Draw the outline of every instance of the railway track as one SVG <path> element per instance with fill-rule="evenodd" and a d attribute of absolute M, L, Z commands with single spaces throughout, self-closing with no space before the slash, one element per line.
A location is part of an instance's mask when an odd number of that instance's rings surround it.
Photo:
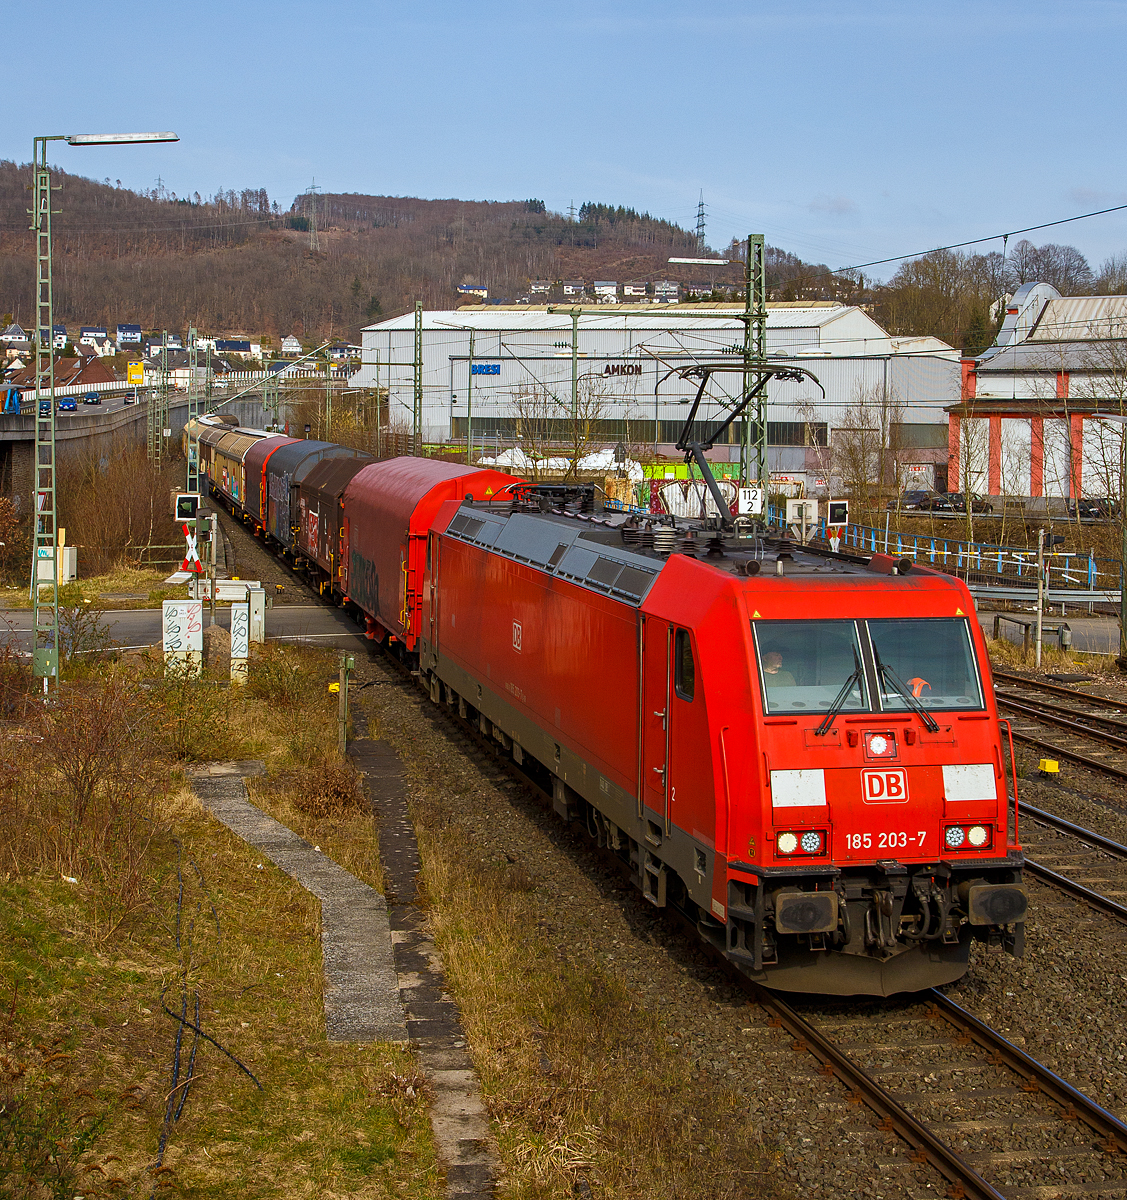
<path fill-rule="evenodd" d="M 1032 746 L 1053 758 L 1072 762 L 1096 773 L 1120 780 L 1127 780 L 1127 713 L 1123 704 L 1105 697 L 1084 694 L 1059 685 L 1029 679 L 1002 671 L 994 671 L 998 709 L 1010 716 L 1015 741 Z"/>
<path fill-rule="evenodd" d="M 717 954 L 715 958 L 766 1014 L 769 1024 L 792 1035 L 794 1050 L 814 1055 L 824 1076 L 837 1079 L 848 1091 L 849 1104 L 866 1107 L 878 1117 L 878 1128 L 901 1139 L 909 1149 L 911 1163 L 929 1165 L 946 1180 L 949 1196 L 980 1200 L 1062 1200 L 1066 1197 L 1127 1197 L 1127 1124 L 934 988 L 913 999 L 888 1002 L 846 1001 L 827 1012 L 824 1001 L 815 1001 L 806 1015 L 779 995 L 749 981 Z M 552 797 L 539 783 L 498 751 L 486 733 L 445 706 L 435 707 L 441 722 L 482 761 L 533 792 L 547 808 Z M 1127 867 L 1127 848 L 1027 805 L 1023 813 L 1063 839 L 1082 840 L 1096 854 L 1113 855 Z M 1075 897 L 1127 921 L 1127 909 L 1060 875 Z M 408 668 L 391 658 L 389 664 L 406 684 L 412 675 Z M 1058 883 L 1045 868 L 1046 882 Z"/>
<path fill-rule="evenodd" d="M 1067 1197 L 1121 1197 L 1127 1195 L 1127 1125 L 970 1013 L 934 989 L 906 1002 L 874 1006 L 852 1003 L 831 1008 L 820 1004 L 805 1015 L 777 994 L 749 984 L 755 1000 L 768 1015 L 769 1024 L 784 1028 L 794 1039 L 794 1050 L 815 1056 L 822 1072 L 848 1088 L 850 1102 L 867 1107 L 880 1118 L 880 1128 L 899 1136 L 911 1149 L 912 1161 L 931 1164 L 948 1183 L 948 1195 L 985 1200 L 1063 1200 Z"/>

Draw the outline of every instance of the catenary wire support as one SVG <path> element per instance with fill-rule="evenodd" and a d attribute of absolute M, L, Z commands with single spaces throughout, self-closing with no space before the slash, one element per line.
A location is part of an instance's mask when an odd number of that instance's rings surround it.
<path fill-rule="evenodd" d="M 750 482 L 753 459 L 756 482 L 764 489 L 768 478 L 767 462 L 766 379 L 764 375 L 767 365 L 767 322 L 765 256 L 765 240 L 763 235 L 748 234 L 746 253 L 744 365 L 744 397 L 750 395 L 753 389 L 758 388 L 754 422 L 745 415 L 741 443 L 740 478 Z"/>
<path fill-rule="evenodd" d="M 33 193 L 32 226 L 36 241 L 35 425 L 36 429 L 34 468 L 35 500 L 35 521 L 32 551 L 30 597 L 33 609 L 33 676 L 42 678 L 45 695 L 53 678 L 57 684 L 58 662 L 58 567 L 56 469 L 56 416 L 52 250 L 52 193 L 55 189 L 46 159 L 47 142 L 65 139 L 63 135 L 33 139 Z M 41 398 L 45 375 L 47 387 L 46 402 Z"/>
<path fill-rule="evenodd" d="M 41 136 L 33 138 L 31 227 L 36 240 L 36 300 L 34 417 L 36 430 L 33 467 L 34 509 L 30 595 L 32 610 L 32 665 L 34 677 L 42 679 L 45 695 L 52 679 L 58 682 L 59 625 L 58 618 L 58 570 L 56 400 L 53 339 L 54 335 L 52 245 L 51 196 L 54 189 L 46 156 L 48 142 L 65 141 L 72 146 L 116 145 L 179 141 L 177 134 L 169 132 L 117 134 L 70 134 Z M 46 374 L 47 396 L 41 397 Z"/>
<path fill-rule="evenodd" d="M 189 327 L 188 336 L 188 405 L 187 418 L 188 440 L 186 492 L 199 494 L 199 469 L 198 465 L 199 449 L 199 431 L 197 423 L 200 412 L 200 390 L 198 376 L 198 339 L 197 330 L 193 327 Z"/>
<path fill-rule="evenodd" d="M 412 453 L 417 456 L 421 455 L 423 446 L 422 430 L 423 408 L 423 394 L 422 373 L 423 351 L 422 345 L 423 305 L 420 300 L 415 306 L 414 333 L 413 386 L 413 414 Z"/>

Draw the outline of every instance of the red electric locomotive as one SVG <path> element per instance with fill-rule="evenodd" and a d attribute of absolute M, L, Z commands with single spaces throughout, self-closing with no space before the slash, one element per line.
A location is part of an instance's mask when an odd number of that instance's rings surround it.
<path fill-rule="evenodd" d="M 1009 836 L 1002 745 L 983 640 L 966 586 L 951 577 L 879 556 L 865 565 L 802 550 L 784 541 L 744 545 L 680 537 L 671 529 L 449 503 L 429 533 L 418 651 L 433 697 L 455 705 L 524 762 L 531 757 L 549 773 L 557 809 L 621 855 L 650 902 L 675 905 L 694 918 L 700 931 L 751 977 L 777 989 L 817 992 L 888 994 L 952 981 L 964 973 L 975 938 L 1020 954 L 1026 905 L 1020 848 Z"/>
<path fill-rule="evenodd" d="M 866 564 L 769 540 L 724 538 L 636 517 L 607 520 L 542 509 L 545 500 L 498 474 L 419 459 L 368 464 L 343 493 L 344 598 L 367 617 L 369 634 L 416 656 L 433 700 L 453 705 L 551 786 L 555 808 L 621 856 L 651 903 L 676 906 L 748 976 L 785 991 L 888 994 L 953 981 L 965 971 L 973 939 L 1021 953 L 1026 906 L 1020 847 L 1010 834 L 1002 746 L 983 639 L 965 585 L 948 576 L 879 555 Z"/>

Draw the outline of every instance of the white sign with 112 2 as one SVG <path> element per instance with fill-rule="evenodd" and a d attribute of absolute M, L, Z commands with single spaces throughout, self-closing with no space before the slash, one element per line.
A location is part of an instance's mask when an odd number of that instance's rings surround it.
<path fill-rule="evenodd" d="M 764 489 L 756 487 L 739 487 L 738 492 L 738 515 L 758 515 L 763 512 L 764 498 Z"/>

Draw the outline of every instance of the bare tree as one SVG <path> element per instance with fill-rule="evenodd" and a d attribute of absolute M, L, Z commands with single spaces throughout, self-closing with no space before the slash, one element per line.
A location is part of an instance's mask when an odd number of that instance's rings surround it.
<path fill-rule="evenodd" d="M 829 474 L 839 476 L 859 518 L 863 515 L 875 520 L 876 510 L 889 492 L 900 493 L 904 480 L 904 449 L 900 443 L 900 428 L 903 422 L 904 406 L 896 390 L 878 385 L 866 387 L 858 382 L 852 401 L 839 416 L 839 423 L 830 430 Z"/>

